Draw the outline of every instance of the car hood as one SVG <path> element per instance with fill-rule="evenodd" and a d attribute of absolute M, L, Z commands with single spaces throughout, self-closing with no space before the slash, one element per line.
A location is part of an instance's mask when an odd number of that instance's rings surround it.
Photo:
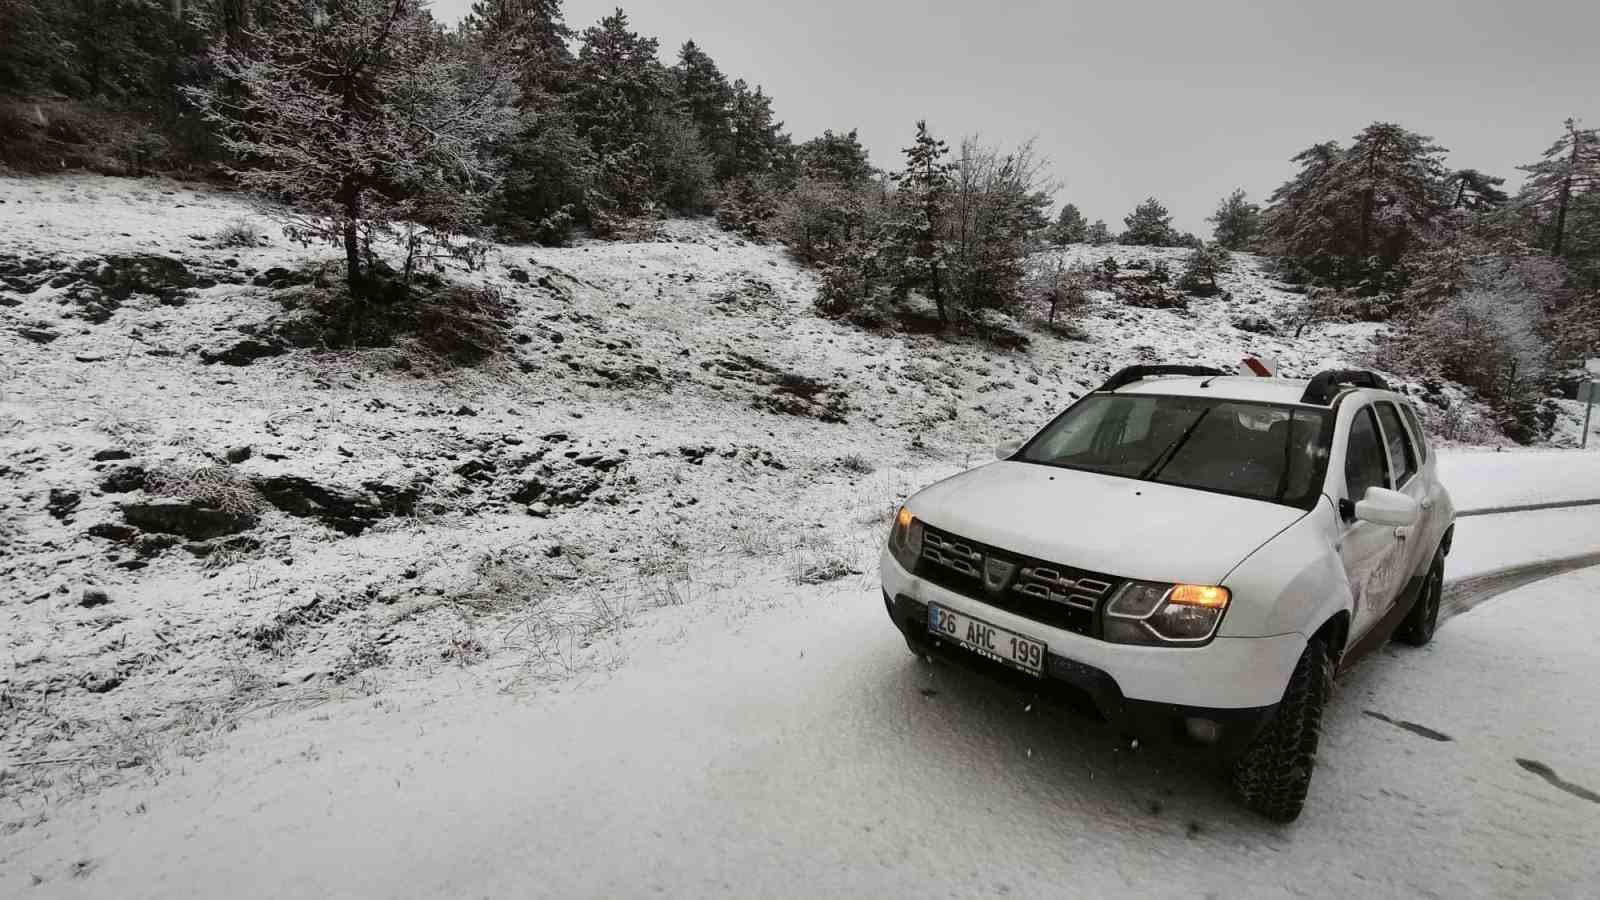
<path fill-rule="evenodd" d="M 907 503 L 913 514 L 929 525 L 1000 549 L 1108 575 L 1166 582 L 1218 583 L 1245 557 L 1307 513 L 1294 507 L 1204 491 L 1037 464 L 1001 461 L 961 473 L 918 492 Z"/>

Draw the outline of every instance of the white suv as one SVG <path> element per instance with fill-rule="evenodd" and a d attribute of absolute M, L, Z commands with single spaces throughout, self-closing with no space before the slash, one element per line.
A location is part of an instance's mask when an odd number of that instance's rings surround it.
<path fill-rule="evenodd" d="M 1313 769 L 1321 715 L 1335 673 L 1396 635 L 1413 646 L 1427 643 L 1435 627 L 1454 514 L 1413 407 L 1370 371 L 1329 371 L 1307 380 L 1232 376 L 1197 366 L 1132 366 L 1077 402 L 1024 443 L 1002 444 L 996 461 L 929 486 L 909 498 L 897 516 L 880 563 L 884 602 L 913 651 L 1019 672 L 1089 701 L 1102 716 L 1135 734 L 1167 733 L 1216 745 L 1232 767 L 1234 785 L 1248 806 L 1275 820 L 1290 821 L 1300 814 Z"/>

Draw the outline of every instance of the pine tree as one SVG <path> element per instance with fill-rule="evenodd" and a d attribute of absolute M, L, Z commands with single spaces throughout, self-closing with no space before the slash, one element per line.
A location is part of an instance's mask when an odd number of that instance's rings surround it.
<path fill-rule="evenodd" d="M 364 290 L 363 243 L 393 233 L 405 222 L 408 256 L 419 249 L 413 226 L 421 226 L 448 252 L 452 235 L 471 228 L 494 174 L 484 151 L 506 126 L 505 84 L 476 82 L 418 0 L 342 0 L 309 10 L 301 0 L 262 0 L 273 27 L 250 33 L 250 53 L 221 51 L 214 61 L 227 82 L 189 90 L 190 96 L 223 132 L 225 146 L 243 165 L 232 172 L 246 187 L 265 197 L 293 204 L 285 230 L 294 238 L 343 244 L 351 293 Z"/>
<path fill-rule="evenodd" d="M 945 295 L 945 248 L 939 236 L 947 212 L 953 166 L 947 159 L 949 152 L 947 142 L 932 137 L 925 120 L 918 120 L 915 142 L 904 150 L 905 168 L 892 176 L 899 190 L 900 217 L 890 226 L 898 292 L 902 294 L 910 289 L 926 287 L 943 323 L 950 322 Z"/>
<path fill-rule="evenodd" d="M 874 220 L 882 207 L 883 188 L 874 179 L 876 172 L 868 160 L 868 153 L 860 143 L 856 130 L 843 134 L 825 131 L 823 135 L 800 144 L 796 149 L 799 177 L 780 205 L 777 230 L 796 255 L 805 261 L 828 264 L 848 248 L 863 249 L 855 245 L 875 226 Z"/>
<path fill-rule="evenodd" d="M 1468 168 L 1454 171 L 1447 176 L 1445 186 L 1448 194 L 1453 198 L 1450 204 L 1452 209 L 1480 212 L 1500 207 L 1510 198 L 1500 187 L 1506 179 L 1488 175 L 1477 170 Z"/>
<path fill-rule="evenodd" d="M 697 130 L 701 140 L 713 159 L 717 174 L 732 170 L 734 151 L 734 131 L 731 119 L 735 92 L 713 60 L 691 40 L 680 48 L 678 65 L 672 71 L 677 84 L 680 108 Z"/>
<path fill-rule="evenodd" d="M 1178 245 L 1178 236 L 1172 227 L 1172 217 L 1167 209 L 1152 196 L 1136 207 L 1124 220 L 1126 229 L 1121 238 L 1123 244 L 1164 247 Z"/>
<path fill-rule="evenodd" d="M 1411 132 L 1395 124 L 1377 122 L 1360 132 L 1333 173 L 1337 188 L 1332 202 L 1356 212 L 1358 232 L 1356 254 L 1363 258 L 1377 252 L 1386 266 L 1396 262 L 1410 243 L 1422 237 L 1428 223 L 1443 206 L 1443 170 L 1441 159 L 1445 151 L 1430 138 Z"/>
<path fill-rule="evenodd" d="M 868 152 L 860 143 L 856 128 L 837 136 L 831 129 L 824 131 L 823 135 L 800 144 L 796 149 L 800 175 L 841 184 L 857 184 L 871 180 L 876 171 L 868 161 Z"/>
<path fill-rule="evenodd" d="M 53 61 L 48 49 L 52 41 L 50 22 L 36 0 L 0 0 L 0 93 L 24 93 L 34 89 L 47 80 Z"/>
<path fill-rule="evenodd" d="M 571 116 L 577 133 L 587 140 L 594 155 L 597 178 L 594 195 L 587 201 L 591 215 L 613 214 L 636 215 L 654 195 L 650 139 L 653 121 L 667 103 L 664 72 L 656 58 L 657 41 L 629 30 L 627 16 L 620 8 L 583 32 L 575 73 L 574 87 L 562 106 Z"/>
<path fill-rule="evenodd" d="M 1061 209 L 1050 236 L 1051 242 L 1060 245 L 1085 242 L 1088 238 L 1089 225 L 1075 204 L 1067 203 Z"/>
<path fill-rule="evenodd" d="M 547 110 L 554 98 L 564 91 L 572 75 L 575 60 L 567 45 L 574 32 L 565 24 L 561 0 L 475 0 L 459 31 L 468 41 L 482 45 L 497 57 L 496 63 L 513 68 L 518 92 L 517 105 L 519 109 Z"/>
<path fill-rule="evenodd" d="M 1568 118 L 1564 123 L 1565 133 L 1544 153 L 1541 161 L 1519 168 L 1530 175 L 1518 200 L 1549 225 L 1551 256 L 1563 256 L 1569 214 L 1575 196 L 1600 189 L 1600 130 L 1579 128 L 1576 120 Z"/>
<path fill-rule="evenodd" d="M 782 130 L 783 123 L 775 119 L 770 99 L 758 85 L 753 91 L 743 79 L 734 81 L 730 119 L 733 130 L 732 153 L 725 172 L 719 174 L 726 178 L 760 176 L 769 174 L 782 167 L 790 140 Z"/>
<path fill-rule="evenodd" d="M 1228 248 L 1218 241 L 1211 244 L 1203 244 L 1193 249 L 1186 261 L 1185 269 L 1178 281 L 1179 288 L 1189 293 L 1201 296 L 1210 296 L 1220 292 L 1216 276 L 1229 270 L 1231 266 L 1231 255 Z"/>
<path fill-rule="evenodd" d="M 1336 140 L 1313 145 L 1295 155 L 1290 161 L 1300 163 L 1300 170 L 1274 192 L 1261 218 L 1261 232 L 1275 254 L 1301 261 L 1330 252 L 1337 241 L 1338 222 L 1336 218 L 1325 218 L 1310 214 L 1312 210 L 1325 206 L 1332 182 L 1332 175 L 1343 156 L 1343 150 Z"/>
<path fill-rule="evenodd" d="M 1235 190 L 1220 202 L 1215 212 L 1206 220 L 1214 224 L 1213 239 L 1228 250 L 1243 250 L 1254 239 L 1260 228 L 1260 206 L 1249 201 L 1243 188 Z"/>

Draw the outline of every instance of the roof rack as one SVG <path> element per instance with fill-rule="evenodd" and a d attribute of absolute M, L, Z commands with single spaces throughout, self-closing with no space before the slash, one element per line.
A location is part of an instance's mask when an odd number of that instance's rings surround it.
<path fill-rule="evenodd" d="M 1310 404 L 1329 405 L 1339 393 L 1342 387 L 1353 387 L 1389 390 L 1389 386 L 1383 378 L 1374 372 L 1366 370 L 1344 369 L 1346 370 L 1327 370 L 1320 372 L 1311 378 L 1300 402 Z"/>
<path fill-rule="evenodd" d="M 1148 378 L 1161 375 L 1218 376 L 1228 374 L 1222 370 L 1208 366 L 1156 364 L 1158 365 L 1134 365 L 1123 368 L 1097 389 L 1101 392 L 1114 391 L 1129 384 Z"/>

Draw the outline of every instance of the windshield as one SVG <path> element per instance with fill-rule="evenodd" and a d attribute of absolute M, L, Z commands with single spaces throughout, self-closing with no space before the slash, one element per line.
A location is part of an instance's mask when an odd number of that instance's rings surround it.
<path fill-rule="evenodd" d="M 1308 506 L 1318 494 L 1328 452 L 1322 429 L 1328 418 L 1327 411 L 1221 399 L 1172 396 L 1097 394 L 1080 401 L 1040 432 L 1012 459 L 1019 461 L 1064 467 L 1236 495 L 1296 506 Z"/>

